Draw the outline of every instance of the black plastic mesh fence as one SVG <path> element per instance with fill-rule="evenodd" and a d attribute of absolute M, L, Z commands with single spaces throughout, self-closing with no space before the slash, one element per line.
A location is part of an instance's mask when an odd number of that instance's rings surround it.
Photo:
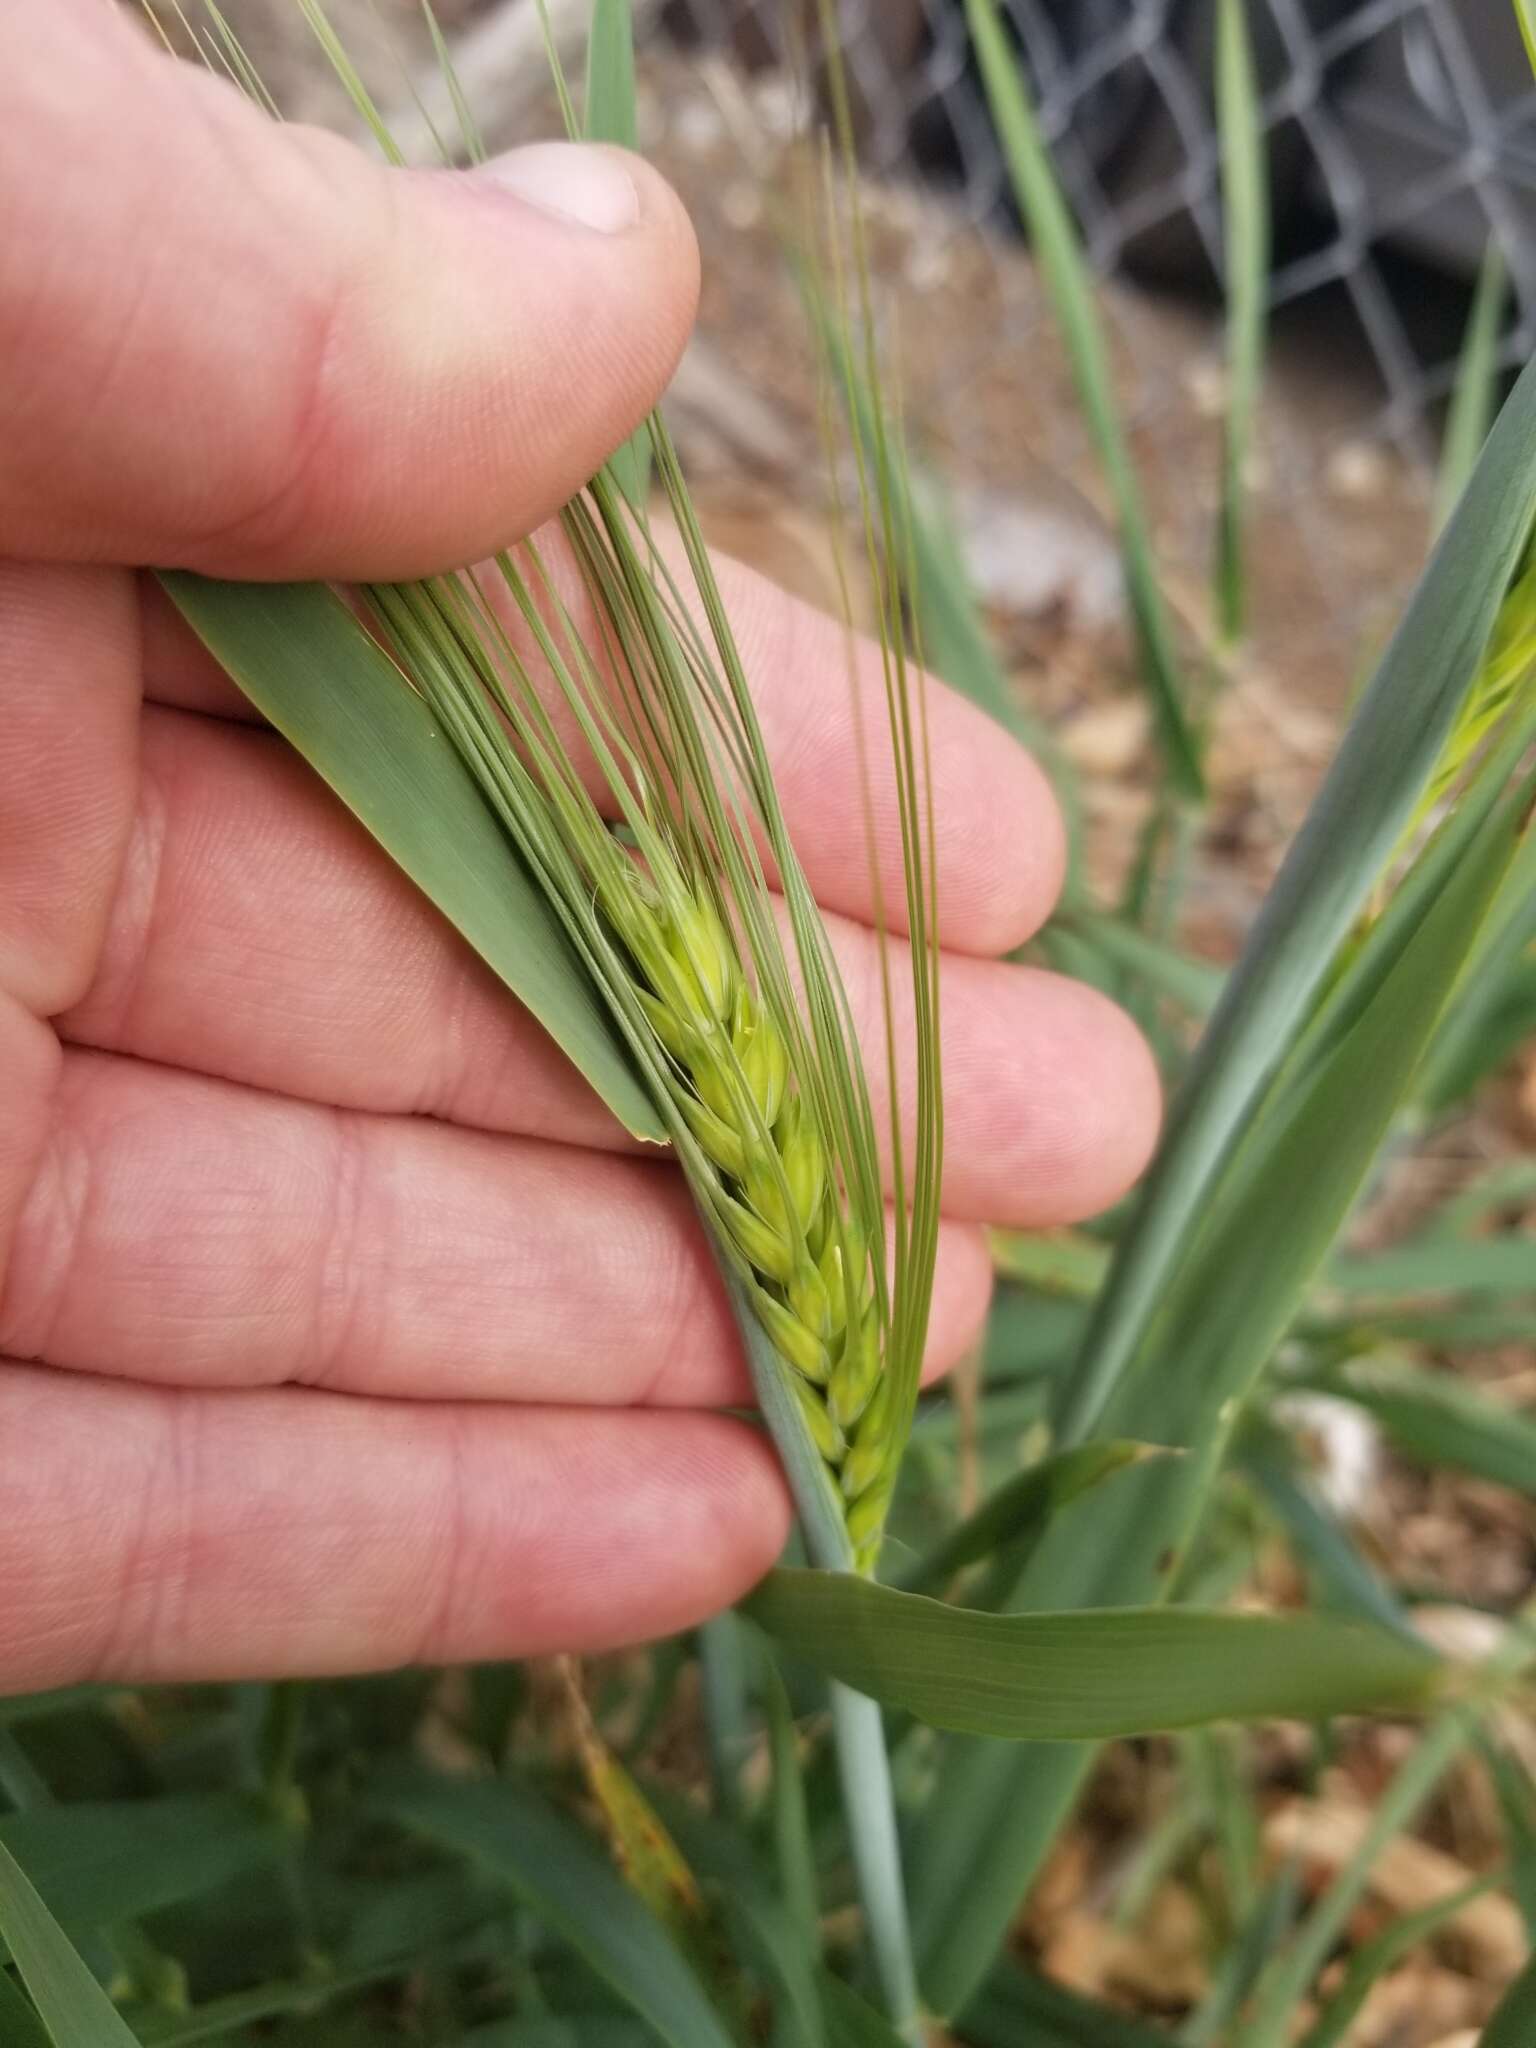
<path fill-rule="evenodd" d="M 1510 0 L 1249 0 L 1261 79 L 1277 228 L 1273 295 L 1277 309 L 1325 295 L 1373 358 L 1383 395 L 1376 425 L 1409 450 L 1424 452 L 1424 428 L 1453 374 L 1467 287 L 1491 238 L 1503 249 L 1512 286 L 1504 349 L 1511 364 L 1529 354 L 1536 315 L 1536 97 Z M 1210 93 L 1214 0 L 1002 0 L 1034 78 L 1039 105 L 1096 264 L 1207 284 L 1219 271 L 1217 168 Z M 840 0 L 846 56 L 866 117 L 865 147 L 872 168 L 952 188 L 962 224 L 1006 217 L 1005 179 L 969 52 L 961 0 Z M 693 39 L 771 61 L 796 0 L 673 0 L 667 20 Z"/>

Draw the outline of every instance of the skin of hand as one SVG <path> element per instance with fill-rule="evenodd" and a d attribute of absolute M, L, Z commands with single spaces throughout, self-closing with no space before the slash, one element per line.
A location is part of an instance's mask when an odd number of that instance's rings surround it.
<path fill-rule="evenodd" d="M 0 1691 L 103 1678 L 152 1681 L 331 1672 L 606 1646 L 680 1629 L 739 1595 L 777 1556 L 789 1515 L 772 1452 L 756 1431 L 713 1410 L 748 1398 L 725 1305 L 674 1170 L 632 1148 L 547 1041 L 194 645 L 135 563 L 253 578 L 400 577 L 483 556 L 545 522 L 657 399 L 686 340 L 696 301 L 696 246 L 680 205 L 656 173 L 615 151 L 537 143 L 472 174 L 386 170 L 331 135 L 267 122 L 223 83 L 174 64 L 101 0 L 0 10 L 0 1574 Z M 941 1371 L 977 1338 L 990 1290 L 982 1223 L 1063 1224 L 1115 1199 L 1146 1162 L 1159 1114 L 1154 1068 L 1129 1022 L 1091 990 L 1000 959 L 1047 916 L 1061 876 L 1061 828 L 1039 770 L 965 703 L 936 687 L 930 707 L 943 917 L 948 1162 L 930 1364 Z M 723 582 L 805 866 L 818 892 L 879 1071 L 878 996 L 842 631 L 728 563 Z M 888 885 L 900 862 L 892 790 L 876 785 L 874 830 Z M 881 702 L 872 652 L 857 685 Z"/>

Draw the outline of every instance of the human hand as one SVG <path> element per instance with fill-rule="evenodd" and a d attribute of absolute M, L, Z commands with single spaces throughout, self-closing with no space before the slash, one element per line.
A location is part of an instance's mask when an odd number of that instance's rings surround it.
<path fill-rule="evenodd" d="M 384 171 L 331 136 L 267 123 L 225 86 L 172 65 L 100 0 L 0 14 L 0 1075 L 0 1691 L 102 1677 L 159 1680 L 329 1672 L 610 1645 L 684 1627 L 741 1593 L 778 1553 L 789 1508 L 762 1436 L 710 1410 L 749 1397 L 726 1307 L 675 1171 L 636 1152 L 529 1019 L 215 670 L 130 562 L 248 577 L 399 577 L 482 556 L 546 520 L 657 399 L 693 316 L 696 252 L 680 206 L 655 173 L 614 153 L 538 144 L 472 176 Z M 951 1363 L 980 1331 L 990 1279 L 979 1223 L 1059 1224 L 1110 1202 L 1143 1165 L 1157 1120 L 1154 1070 L 1130 1024 L 1092 991 L 997 959 L 1045 918 L 1060 878 L 1060 827 L 1039 771 L 962 700 L 936 691 L 930 715 L 946 952 L 943 989 L 948 1157 L 930 1364 Z M 881 1069 L 875 962 L 840 630 L 728 564 L 721 573 L 800 850 Z M 888 885 L 900 868 L 892 792 L 875 789 L 875 827 Z"/>

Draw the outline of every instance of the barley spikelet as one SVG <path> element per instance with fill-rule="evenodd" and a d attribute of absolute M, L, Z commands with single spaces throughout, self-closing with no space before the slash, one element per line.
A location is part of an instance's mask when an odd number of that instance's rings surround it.
<path fill-rule="evenodd" d="M 810 1435 L 839 1484 L 854 1550 L 863 1562 L 879 1532 L 894 1476 L 891 1421 L 882 1372 L 885 1334 L 872 1259 L 882 1248 L 881 1220 L 855 1217 L 792 1065 L 784 1034 L 748 980 L 738 946 L 716 909 L 663 853 L 651 850 L 645 872 L 619 853 L 598 884 L 600 905 L 637 968 L 636 996 L 670 1064 L 674 1100 L 714 1183 L 698 1193 L 748 1270 L 751 1305 L 790 1377 Z"/>

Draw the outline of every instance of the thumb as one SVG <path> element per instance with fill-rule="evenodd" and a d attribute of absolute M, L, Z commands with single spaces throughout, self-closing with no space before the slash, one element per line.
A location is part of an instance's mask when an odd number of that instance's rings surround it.
<path fill-rule="evenodd" d="M 170 60 L 101 0 L 52 0 L 46 9 L 0 8 L 0 553 L 19 557 L 145 563 L 251 577 L 400 577 L 475 559 L 529 530 L 574 492 L 656 401 L 685 343 L 697 295 L 693 233 L 671 189 L 639 160 L 616 150 L 564 143 L 535 143 L 471 173 L 385 169 L 331 134 L 269 121 L 225 83 Z"/>

